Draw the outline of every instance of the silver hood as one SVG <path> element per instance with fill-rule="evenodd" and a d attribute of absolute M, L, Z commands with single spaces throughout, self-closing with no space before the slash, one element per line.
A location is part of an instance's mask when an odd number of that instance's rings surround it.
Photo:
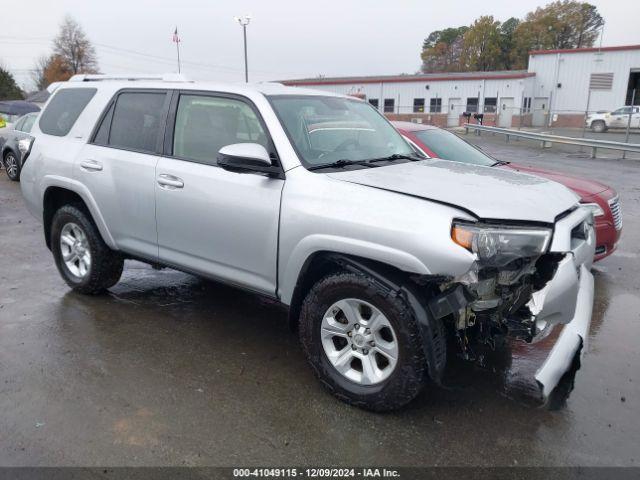
<path fill-rule="evenodd" d="M 469 211 L 483 219 L 520 220 L 553 223 L 557 215 L 567 210 L 578 203 L 579 197 L 561 184 L 531 175 L 495 168 L 471 165 L 436 159 L 429 159 L 424 161 L 403 163 L 385 166 L 340 172 L 333 172 L 328 174 L 331 178 L 339 180 L 419 197 L 460 207 Z"/>

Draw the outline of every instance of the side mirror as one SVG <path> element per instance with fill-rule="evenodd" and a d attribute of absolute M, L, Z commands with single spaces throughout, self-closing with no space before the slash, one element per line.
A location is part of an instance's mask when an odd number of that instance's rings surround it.
<path fill-rule="evenodd" d="M 243 173 L 252 173 L 250 172 L 263 173 L 279 176 L 281 172 L 279 168 L 273 165 L 267 151 L 262 145 L 255 143 L 238 143 L 225 146 L 220 149 L 218 153 L 217 160 L 218 165 L 226 170 Z"/>

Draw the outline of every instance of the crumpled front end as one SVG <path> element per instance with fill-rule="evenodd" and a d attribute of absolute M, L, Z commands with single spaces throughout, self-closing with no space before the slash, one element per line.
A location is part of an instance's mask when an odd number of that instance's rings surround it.
<path fill-rule="evenodd" d="M 500 338 L 509 337 L 531 343 L 539 341 L 556 328 L 562 328 L 562 332 L 548 356 L 535 374 L 542 396 L 547 399 L 564 373 L 569 370 L 578 351 L 584 352 L 591 319 L 594 292 L 592 275 L 590 271 L 595 249 L 595 234 L 592 214 L 588 209 L 579 207 L 566 214 L 554 224 L 548 243 L 535 256 L 531 249 L 525 257 L 507 257 L 501 262 L 489 262 L 478 259 L 467 273 L 439 286 L 442 293 L 430 302 L 430 310 L 435 317 L 452 323 L 463 358 L 474 360 L 477 356 L 474 346 L 478 343 L 494 347 Z"/>

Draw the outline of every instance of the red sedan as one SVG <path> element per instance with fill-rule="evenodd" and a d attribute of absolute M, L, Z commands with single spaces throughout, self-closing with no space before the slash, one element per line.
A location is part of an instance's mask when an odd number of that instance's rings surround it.
<path fill-rule="evenodd" d="M 427 156 L 485 166 L 514 170 L 539 176 L 561 183 L 579 195 L 581 203 L 593 209 L 596 227 L 596 246 L 595 261 L 601 260 L 612 253 L 616 248 L 621 234 L 622 220 L 618 194 L 614 189 L 598 182 L 551 171 L 528 167 L 508 162 L 498 161 L 452 133 L 436 127 L 408 122 L 392 122 L 402 135 L 416 148 Z"/>

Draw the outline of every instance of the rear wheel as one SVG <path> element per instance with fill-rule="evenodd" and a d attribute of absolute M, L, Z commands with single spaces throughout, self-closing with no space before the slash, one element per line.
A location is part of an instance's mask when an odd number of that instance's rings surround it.
<path fill-rule="evenodd" d="M 16 156 L 13 152 L 9 151 L 5 154 L 3 162 L 6 172 L 9 179 L 13 181 L 19 181 L 20 175 L 20 166 L 18 160 Z"/>
<path fill-rule="evenodd" d="M 97 228 L 90 217 L 80 206 L 66 205 L 58 210 L 53 217 L 51 232 L 51 247 L 57 268 L 66 283 L 76 291 L 85 294 L 97 294 L 114 285 L 119 281 L 122 273 L 124 261 L 122 256 L 108 247 L 104 242 Z"/>
<path fill-rule="evenodd" d="M 607 127 L 604 121 L 601 120 L 597 120 L 592 122 L 591 127 L 592 131 L 596 133 L 602 133 L 606 131 Z"/>
<path fill-rule="evenodd" d="M 313 286 L 303 303 L 300 318 L 300 336 L 304 351 L 317 376 L 330 392 L 342 400 L 357 406 L 376 411 L 384 411 L 396 409 L 408 403 L 420 392 L 424 385 L 426 364 L 420 331 L 413 311 L 402 298 L 387 291 L 365 275 L 342 273 L 326 277 Z"/>

